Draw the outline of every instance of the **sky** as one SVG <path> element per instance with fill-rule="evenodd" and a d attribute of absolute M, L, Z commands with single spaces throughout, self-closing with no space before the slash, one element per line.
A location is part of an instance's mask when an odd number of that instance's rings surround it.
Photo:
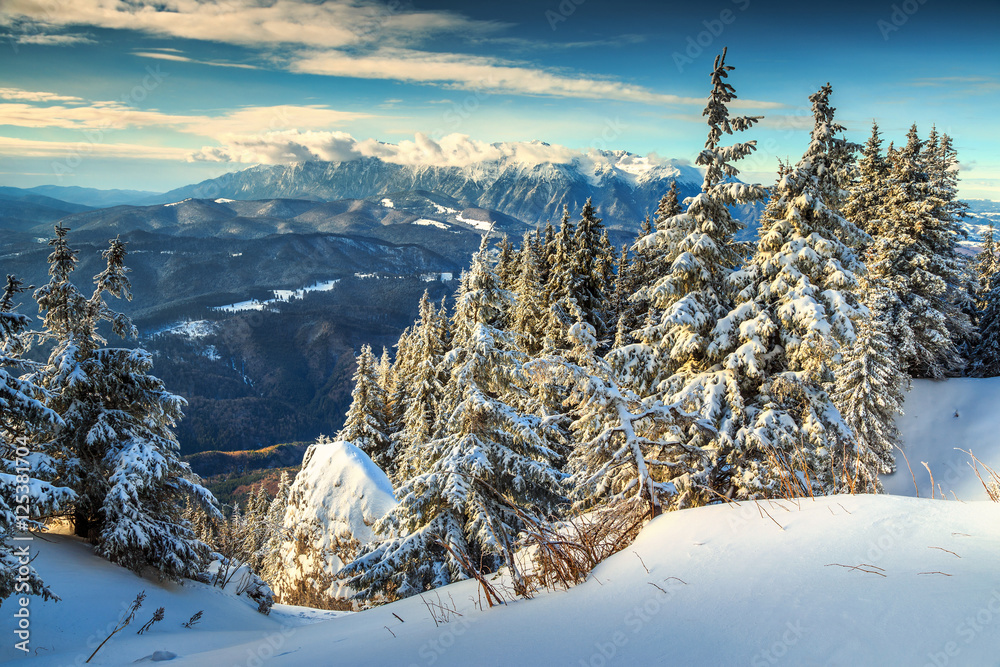
<path fill-rule="evenodd" d="M 798 160 L 806 146 L 811 122 L 809 96 L 829 81 L 838 117 L 850 139 L 863 143 L 876 120 L 887 141 L 900 141 L 914 122 L 924 137 L 932 126 L 953 136 L 961 164 L 961 196 L 1000 199 L 1000 135 L 996 116 L 1000 100 L 1000 3 L 926 0 L 817 2 L 766 0 L 665 1 L 631 0 L 504 0 L 496 3 L 433 0 L 0 0 L 0 185 L 24 187 L 46 184 L 164 191 L 259 163 L 283 163 L 313 159 L 343 160 L 372 155 L 403 163 L 464 165 L 495 155 L 497 141 L 525 160 L 564 161 L 587 149 L 614 149 L 693 162 L 705 140 L 704 108 L 713 59 L 725 46 L 738 99 L 731 112 L 764 116 L 763 122 L 738 140 L 757 139 L 758 153 L 741 164 L 743 180 L 771 183 L 779 160 Z"/>

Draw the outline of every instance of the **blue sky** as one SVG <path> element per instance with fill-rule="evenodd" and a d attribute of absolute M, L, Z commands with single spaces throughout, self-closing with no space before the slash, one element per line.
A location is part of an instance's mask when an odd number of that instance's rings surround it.
<path fill-rule="evenodd" d="M 809 137 L 808 96 L 829 80 L 840 120 L 855 140 L 864 141 L 875 118 L 888 139 L 901 139 L 912 122 L 925 134 L 933 124 L 955 138 L 962 166 L 962 196 L 1000 199 L 1000 138 L 996 118 L 1000 93 L 1000 3 L 922 1 L 824 3 L 735 0 L 684 3 L 625 0 L 509 0 L 502 2 L 339 0 L 312 2 L 287 0 L 6 0 L 0 3 L 0 184 L 24 187 L 41 184 L 165 190 L 254 164 L 376 155 L 399 162 L 466 164 L 495 154 L 490 143 L 545 141 L 549 147 L 515 145 L 517 154 L 535 160 L 569 160 L 575 151 L 596 147 L 693 160 L 706 136 L 701 116 L 713 55 L 727 46 L 741 112 L 765 116 L 765 122 L 742 138 L 756 138 L 762 150 L 743 166 L 746 180 L 771 181 L 778 159 L 798 159 Z"/>

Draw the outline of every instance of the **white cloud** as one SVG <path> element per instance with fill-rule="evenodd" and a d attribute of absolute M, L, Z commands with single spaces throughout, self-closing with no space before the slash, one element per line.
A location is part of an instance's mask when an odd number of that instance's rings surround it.
<path fill-rule="evenodd" d="M 257 66 L 244 63 L 240 63 L 217 61 L 210 61 L 194 59 L 183 55 L 179 55 L 181 52 L 175 49 L 165 50 L 164 48 L 163 52 L 153 51 L 138 51 L 132 52 L 132 55 L 146 58 L 178 62 L 183 62 L 201 64 L 210 66 L 239 68 L 246 69 L 261 69 Z"/>
<path fill-rule="evenodd" d="M 367 79 L 382 79 L 510 94 L 627 101 L 661 105 L 703 105 L 705 99 L 670 95 L 614 79 L 555 72 L 529 64 L 467 54 L 425 51 L 414 48 L 432 37 L 454 35 L 473 40 L 508 26 L 497 22 L 474 20 L 453 12 L 393 9 L 394 5 L 362 0 L 327 0 L 319 3 L 294 0 L 76 0 L 5 0 L 4 14 L 0 14 L 0 21 L 33 22 L 42 27 L 90 26 L 144 31 L 151 34 L 242 45 L 271 52 L 275 62 L 293 72 Z M 734 101 L 733 108 L 781 108 L 780 104 L 747 100 Z M 141 51 L 143 57 L 185 61 L 185 56 Z M 231 63 L 205 62 L 217 66 L 235 66 Z"/>
<path fill-rule="evenodd" d="M 234 134 L 220 137 L 221 145 L 205 147 L 189 156 L 192 161 L 231 162 L 246 164 L 278 164 L 312 160 L 349 161 L 365 157 L 376 157 L 393 164 L 462 167 L 486 161 L 503 160 L 532 165 L 547 163 L 566 164 L 581 160 L 606 162 L 608 158 L 597 154 L 539 142 L 514 142 L 493 144 L 472 139 L 466 135 L 455 133 L 436 140 L 418 132 L 413 139 L 393 144 L 370 139 L 359 141 L 344 132 L 300 131 L 283 131 L 238 135 Z M 679 164 L 651 154 L 647 157 L 652 164 Z"/>
<path fill-rule="evenodd" d="M 57 105 L 44 107 L 18 102 L 0 103 L 0 124 L 31 128 L 55 128 L 84 130 L 105 129 L 123 129 L 127 127 L 169 127 L 181 132 L 215 138 L 223 134 L 256 132 L 294 128 L 310 129 L 325 128 L 360 119 L 371 118 L 369 114 L 334 110 L 321 105 L 279 105 L 267 107 L 248 107 L 229 111 L 217 116 L 167 114 L 154 110 L 140 110 L 115 101 L 101 101 L 75 106 Z M 0 97 L 8 99 L 23 99 L 39 102 L 79 100 L 81 98 L 0 88 Z"/>
<path fill-rule="evenodd" d="M 106 143 L 83 141 L 41 141 L 0 136 L 0 154 L 11 157 L 82 158 L 88 157 L 150 159 L 155 160 L 184 160 L 190 151 L 186 149 L 121 143 Z"/>
<path fill-rule="evenodd" d="M 46 92 L 34 91 L 29 91 L 17 88 L 0 88 L 0 99 L 17 100 L 22 100 L 32 102 L 83 102 L 82 98 Z"/>
<path fill-rule="evenodd" d="M 2 34 L 0 37 L 14 41 L 18 44 L 31 45 L 56 46 L 71 46 L 79 44 L 91 44 L 96 43 L 92 38 L 83 35 L 65 34 Z"/>
<path fill-rule="evenodd" d="M 472 20 L 458 14 L 442 11 L 395 11 L 392 4 L 354 0 L 328 0 L 320 3 L 286 0 L 91 0 L 5 0 L 3 10 L 9 21 L 32 22 L 45 26 L 64 26 L 85 25 L 116 29 L 138 30 L 157 35 L 255 46 L 296 44 L 330 48 L 355 46 L 377 40 L 381 42 L 415 38 L 443 32 L 489 33 L 503 26 L 499 23 Z"/>
<path fill-rule="evenodd" d="M 565 76 L 492 58 L 460 54 L 424 52 L 410 49 L 387 48 L 365 56 L 351 56 L 339 51 L 302 52 L 290 62 L 289 69 L 296 72 L 357 78 L 397 80 L 420 83 L 431 83 L 491 93 L 507 93 L 579 98 L 624 100 L 660 104 L 704 104 L 704 98 L 693 98 L 657 93 L 646 88 L 616 81 L 574 76 Z"/>

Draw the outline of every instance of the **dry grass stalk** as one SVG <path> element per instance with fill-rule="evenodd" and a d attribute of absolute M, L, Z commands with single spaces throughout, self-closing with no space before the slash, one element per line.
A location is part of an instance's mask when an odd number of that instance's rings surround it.
<path fill-rule="evenodd" d="M 981 461 L 970 451 L 955 448 L 969 455 L 973 462 L 968 464 L 974 471 L 977 477 L 983 486 L 989 498 L 995 502 L 1000 502 L 1000 475 L 993 469 Z M 979 470 L 980 464 L 985 469 L 989 477 L 988 481 L 984 480 Z"/>
<path fill-rule="evenodd" d="M 580 515 L 565 522 L 551 523 L 522 515 L 526 528 L 519 543 L 525 548 L 531 566 L 526 568 L 526 582 L 531 589 L 565 590 L 586 580 L 592 569 L 603 560 L 627 547 L 633 541 L 648 518 L 647 505 L 640 499 L 633 499 Z"/>

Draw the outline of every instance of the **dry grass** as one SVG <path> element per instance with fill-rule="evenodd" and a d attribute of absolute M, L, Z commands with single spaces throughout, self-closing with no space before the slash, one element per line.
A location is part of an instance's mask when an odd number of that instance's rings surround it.
<path fill-rule="evenodd" d="M 1000 502 L 1000 475 L 992 468 L 978 459 L 972 452 L 960 449 L 972 459 L 972 463 L 968 463 L 973 469 L 977 477 L 983 486 L 989 498 L 995 502 Z M 988 476 L 985 480 L 978 467 L 982 466 Z"/>
<path fill-rule="evenodd" d="M 527 526 L 519 542 L 524 560 L 525 579 L 529 590 L 564 590 L 585 580 L 593 569 L 603 560 L 627 547 L 636 537 L 648 518 L 648 508 L 643 500 L 633 499 L 593 511 L 559 523 L 544 522 L 528 516 L 521 516 Z"/>

